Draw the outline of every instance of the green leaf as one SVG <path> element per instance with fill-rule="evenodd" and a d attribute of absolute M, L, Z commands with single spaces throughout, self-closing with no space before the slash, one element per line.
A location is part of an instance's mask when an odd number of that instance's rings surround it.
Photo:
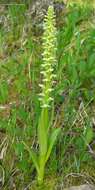
<path fill-rule="evenodd" d="M 84 139 L 85 137 L 85 142 L 87 146 L 92 140 L 93 138 L 93 131 L 92 127 L 87 127 L 85 135 Z"/>
<path fill-rule="evenodd" d="M 77 150 L 81 152 L 81 149 L 83 152 L 84 148 L 84 139 L 80 136 L 76 138 L 75 136 L 75 145 L 77 149 Z"/>
<path fill-rule="evenodd" d="M 22 170 L 24 172 L 29 172 L 29 165 L 27 160 L 23 158 L 23 159 L 19 161 L 18 165 L 21 171 Z"/>
<path fill-rule="evenodd" d="M 32 159 L 34 165 L 38 173 L 39 173 L 39 162 L 38 164 L 39 161 L 37 157 L 37 156 L 33 150 L 32 151 L 24 141 L 23 143 L 26 149 L 29 153 L 29 154 Z"/>
<path fill-rule="evenodd" d="M 31 157 L 34 164 L 38 173 L 39 173 L 39 157 L 38 159 L 36 154 L 32 149 L 31 151 Z"/>
<path fill-rule="evenodd" d="M 6 103 L 6 102 L 8 98 L 8 85 L 6 81 L 2 81 L 0 84 L 0 103 Z"/>
<path fill-rule="evenodd" d="M 47 161 L 48 160 L 51 153 L 52 149 L 59 134 L 61 129 L 60 128 L 56 128 L 56 130 L 55 128 L 50 137 L 48 150 L 47 153 L 45 161 L 46 163 Z"/>
<path fill-rule="evenodd" d="M 23 155 L 24 153 L 24 144 L 21 142 L 19 142 L 15 144 L 15 150 L 17 155 L 20 156 L 22 152 Z"/>
<path fill-rule="evenodd" d="M 18 111 L 18 116 L 25 122 L 27 120 L 28 116 L 28 111 L 27 113 L 24 107 L 25 106 L 20 106 L 22 107 L 18 107 L 20 108 L 16 111 Z"/>
<path fill-rule="evenodd" d="M 41 115 L 39 119 L 38 130 L 38 137 L 40 152 L 40 156 L 42 157 L 46 155 L 47 149 L 47 136 L 48 122 L 48 109 L 46 108 L 44 109 L 42 109 Z"/>

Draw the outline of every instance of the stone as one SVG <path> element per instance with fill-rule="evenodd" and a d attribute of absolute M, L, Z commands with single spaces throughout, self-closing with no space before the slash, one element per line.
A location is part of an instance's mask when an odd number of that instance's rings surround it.
<path fill-rule="evenodd" d="M 95 186 L 91 185 L 82 185 L 78 186 L 73 186 L 69 188 L 63 189 L 66 190 L 95 190 Z"/>

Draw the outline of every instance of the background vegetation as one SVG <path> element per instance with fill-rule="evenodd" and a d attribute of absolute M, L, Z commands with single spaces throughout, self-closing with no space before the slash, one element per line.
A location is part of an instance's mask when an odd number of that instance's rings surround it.
<path fill-rule="evenodd" d="M 46 180 L 45 182 L 46 186 L 40 188 L 43 189 L 51 189 L 60 188 L 67 186 L 89 182 L 95 184 L 95 13 L 94 6 L 87 1 L 85 5 L 76 3 L 72 4 L 67 1 L 66 7 L 62 13 L 60 18 L 57 18 L 57 42 L 58 40 L 57 57 L 58 60 L 55 71 L 57 76 L 55 87 L 53 94 L 55 98 L 54 106 L 53 127 L 56 128 L 61 128 L 61 134 L 57 142 L 57 147 L 54 148 L 46 170 L 45 176 Z M 6 190 L 16 189 L 20 190 L 27 189 L 33 190 L 38 188 L 35 181 L 35 169 L 31 159 L 22 142 L 23 140 L 30 147 L 38 151 L 38 144 L 36 135 L 39 116 L 41 111 L 39 103 L 38 96 L 40 89 L 38 85 L 41 81 L 40 68 L 42 61 L 42 37 L 43 29 L 38 33 L 38 28 L 33 28 L 31 15 L 29 11 L 30 5 L 30 1 L 28 4 L 7 6 L 0 6 L 0 177 L 1 189 Z"/>

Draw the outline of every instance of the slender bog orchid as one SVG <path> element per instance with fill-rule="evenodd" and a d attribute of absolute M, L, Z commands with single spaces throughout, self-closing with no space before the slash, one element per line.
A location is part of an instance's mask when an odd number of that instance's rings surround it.
<path fill-rule="evenodd" d="M 41 114 L 39 118 L 38 124 L 38 128 L 37 132 L 39 147 L 39 151 L 38 155 L 27 147 L 27 145 L 25 145 L 31 155 L 32 159 L 33 162 L 37 172 L 37 175 L 38 183 L 41 184 L 43 183 L 45 168 L 45 166 L 50 156 L 51 152 L 56 140 L 60 130 L 61 129 L 57 128 L 52 129 L 50 123 L 50 115 L 49 113 L 51 109 L 51 103 L 53 99 L 53 95 L 52 94 L 53 88 L 52 88 L 54 81 L 55 77 L 56 77 L 54 73 L 54 68 L 56 65 L 56 33 L 55 20 L 55 16 L 53 6 L 49 6 L 47 13 L 46 17 L 45 15 L 44 25 L 43 44 L 43 55 L 42 53 L 43 58 L 43 62 L 41 66 L 42 83 L 38 85 L 41 87 L 41 94 L 40 92 L 39 97 L 41 108 Z M 50 131 L 51 129 L 51 133 Z"/>

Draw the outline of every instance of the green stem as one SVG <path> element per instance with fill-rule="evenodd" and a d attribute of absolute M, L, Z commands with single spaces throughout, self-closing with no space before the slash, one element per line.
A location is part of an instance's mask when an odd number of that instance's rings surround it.
<path fill-rule="evenodd" d="M 44 174 L 45 168 L 43 164 L 40 168 L 39 174 L 38 177 L 38 184 L 41 185 L 43 184 Z"/>

